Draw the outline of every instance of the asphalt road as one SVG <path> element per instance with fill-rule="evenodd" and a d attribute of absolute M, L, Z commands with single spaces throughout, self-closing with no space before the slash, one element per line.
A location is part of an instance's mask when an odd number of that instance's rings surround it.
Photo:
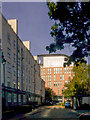
<path fill-rule="evenodd" d="M 63 120 L 80 120 L 78 119 L 79 117 L 79 116 L 77 112 L 72 109 L 68 108 L 64 108 L 57 106 L 43 106 L 45 107 L 41 107 L 29 113 L 25 114 L 23 118 L 19 119 L 20 120 L 26 120 L 39 119 L 37 120 L 41 119 L 39 120 L 43 119 L 42 120 L 45 118 L 47 120 L 52 119 L 56 119 L 60 120 L 58 119 Z"/>
<path fill-rule="evenodd" d="M 15 113 L 11 113 L 6 116 L 5 115 L 3 120 L 45 120 L 43 119 L 48 120 L 79 120 L 79 116 L 81 113 L 85 113 L 90 112 L 90 110 L 75 110 L 68 108 L 61 107 L 57 105 L 52 105 L 54 106 L 43 106 L 33 110 L 33 111 L 30 112 L 25 114 Z"/>

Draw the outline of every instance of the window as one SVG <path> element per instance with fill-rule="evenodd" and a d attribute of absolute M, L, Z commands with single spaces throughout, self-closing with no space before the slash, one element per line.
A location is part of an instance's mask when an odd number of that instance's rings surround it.
<path fill-rule="evenodd" d="M 58 83 L 58 88 L 59 86 L 59 81 Z"/>
<path fill-rule="evenodd" d="M 45 81 L 45 76 L 43 76 L 43 80 Z"/>
<path fill-rule="evenodd" d="M 11 43 L 10 34 L 8 32 L 7 37 L 7 39 L 9 43 Z"/>
<path fill-rule="evenodd" d="M 67 74 L 68 72 L 68 67 L 67 69 Z"/>
<path fill-rule="evenodd" d="M 60 81 L 59 83 L 58 81 L 58 86 L 61 87 L 62 87 L 62 81 Z"/>
<path fill-rule="evenodd" d="M 58 87 L 58 94 L 60 94 L 60 89 Z"/>
<path fill-rule="evenodd" d="M 8 93 L 8 102 L 11 102 L 11 93 Z"/>
<path fill-rule="evenodd" d="M 50 69 L 50 75 L 51 73 L 51 67 Z"/>
<path fill-rule="evenodd" d="M 55 67 L 54 69 L 54 75 L 55 73 Z"/>
<path fill-rule="evenodd" d="M 18 65 L 20 65 L 20 58 L 18 56 Z"/>
<path fill-rule="evenodd" d="M 49 88 L 49 81 L 47 85 Z"/>
<path fill-rule="evenodd" d="M 54 82 L 55 80 L 55 74 L 54 76 Z"/>
<path fill-rule="evenodd" d="M 57 87 L 57 83 L 56 81 L 56 85 Z"/>
<path fill-rule="evenodd" d="M 13 41 L 13 48 L 15 49 L 16 44 L 14 39 Z"/>
<path fill-rule="evenodd" d="M 51 74 L 50 76 L 50 82 L 51 80 Z"/>
<path fill-rule="evenodd" d="M 57 67 L 56 69 L 56 75 L 57 73 Z"/>
<path fill-rule="evenodd" d="M 16 88 L 16 83 L 13 82 L 13 88 Z"/>
<path fill-rule="evenodd" d="M 10 74 L 11 70 L 11 65 L 8 61 L 7 64 L 7 72 L 9 72 Z"/>
<path fill-rule="evenodd" d="M 15 93 L 14 95 L 14 102 L 18 101 L 17 100 L 17 97 Z"/>
<path fill-rule="evenodd" d="M 45 74 L 45 69 L 43 69 L 43 74 Z"/>
<path fill-rule="evenodd" d="M 18 44 L 18 51 L 20 54 L 20 46 Z"/>
<path fill-rule="evenodd" d="M 55 87 L 55 83 L 54 81 L 54 85 Z"/>
<path fill-rule="evenodd" d="M 62 68 L 57 68 L 58 74 L 61 73 L 62 73 Z"/>
<path fill-rule="evenodd" d="M 49 80 L 49 74 L 48 76 L 48 82 Z"/>
<path fill-rule="evenodd" d="M 8 47 L 7 49 L 7 57 L 10 58 L 10 55 L 11 51 Z"/>
<path fill-rule="evenodd" d="M 47 69 L 47 74 L 49 74 L 49 69 Z"/>
<path fill-rule="evenodd" d="M 16 74 L 16 69 L 14 65 L 13 67 L 13 71 L 14 77 Z"/>
<path fill-rule="evenodd" d="M 51 68 L 48 68 L 47 70 L 47 74 L 51 74 Z"/>
<path fill-rule="evenodd" d="M 51 81 L 49 84 L 51 88 Z"/>
<path fill-rule="evenodd" d="M 62 75 L 60 75 L 60 80 L 62 80 Z"/>
<path fill-rule="evenodd" d="M 43 69 L 41 69 L 41 76 L 43 73 Z"/>
<path fill-rule="evenodd" d="M 7 82 L 7 87 L 10 87 L 11 83 L 10 85 L 10 82 Z"/>
<path fill-rule="evenodd" d="M 71 72 L 73 73 L 73 68 L 71 68 Z"/>
<path fill-rule="evenodd" d="M 64 68 L 64 73 L 66 73 L 66 68 Z"/>
<path fill-rule="evenodd" d="M 60 73 L 62 73 L 62 68 L 60 68 Z"/>
<path fill-rule="evenodd" d="M 14 52 L 13 57 L 13 62 L 16 62 L 16 57 Z"/>
<path fill-rule="evenodd" d="M 20 82 L 18 82 L 18 89 L 20 89 Z"/>
<path fill-rule="evenodd" d="M 62 75 L 62 80 L 64 80 L 64 75 Z"/>
<path fill-rule="evenodd" d="M 62 82 L 60 80 L 60 87 L 62 87 Z"/>

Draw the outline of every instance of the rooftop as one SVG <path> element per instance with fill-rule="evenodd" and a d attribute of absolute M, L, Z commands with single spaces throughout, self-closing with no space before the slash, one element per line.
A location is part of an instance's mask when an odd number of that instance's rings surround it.
<path fill-rule="evenodd" d="M 68 55 L 62 54 L 41 54 L 36 56 L 40 57 L 44 57 L 57 56 L 63 56 L 70 57 Z"/>

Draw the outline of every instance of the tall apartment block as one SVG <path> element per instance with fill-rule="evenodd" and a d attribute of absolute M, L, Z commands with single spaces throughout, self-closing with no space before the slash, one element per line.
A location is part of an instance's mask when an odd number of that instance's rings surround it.
<path fill-rule="evenodd" d="M 18 105 L 27 104 L 27 102 L 31 101 L 34 102 L 38 102 L 38 104 L 41 104 L 41 102 L 44 102 L 45 98 L 45 82 L 41 79 L 40 74 L 40 67 L 39 65 L 32 55 L 30 51 L 30 41 L 26 41 L 22 42 L 19 37 L 18 34 L 18 22 L 16 19 L 10 20 L 7 21 L 0 13 L 0 17 L 2 18 L 2 26 L 2 39 L 0 39 L 1 42 L 0 53 L 2 53 L 1 73 L 2 94 L 3 101 L 2 102 L 4 106 L 4 102 L 7 107 L 10 106 L 14 106 L 18 104 Z"/>
<path fill-rule="evenodd" d="M 69 66 L 64 67 L 64 63 L 66 63 L 69 57 L 67 55 L 61 54 L 45 54 L 41 55 L 38 55 L 39 62 L 40 66 L 40 73 L 41 77 L 45 82 L 45 87 L 49 87 L 50 88 L 54 91 L 55 95 L 53 101 L 57 101 L 64 102 L 64 97 L 62 93 L 62 92 L 65 88 L 64 87 L 65 83 L 68 83 L 71 79 L 72 81 L 73 75 L 73 70 L 72 72 L 73 67 L 73 63 Z"/>

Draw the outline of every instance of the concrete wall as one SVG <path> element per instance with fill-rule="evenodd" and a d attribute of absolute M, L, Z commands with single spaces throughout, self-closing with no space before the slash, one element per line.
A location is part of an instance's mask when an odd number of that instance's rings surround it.
<path fill-rule="evenodd" d="M 17 102 L 17 96 L 16 92 L 18 87 L 18 96 L 19 104 L 22 104 L 22 101 L 21 101 L 23 98 L 23 102 L 26 103 L 27 99 L 31 101 L 37 100 L 35 101 L 40 101 L 41 94 L 40 89 L 41 91 L 41 81 L 40 72 L 40 68 L 38 64 L 34 59 L 34 58 L 30 52 L 30 40 L 28 44 L 29 45 L 23 43 L 20 39 L 17 34 L 16 34 L 18 30 L 17 31 L 18 26 L 17 24 L 17 20 L 9 20 L 8 23 L 4 17 L 3 16 L 2 27 L 3 25 L 2 30 L 3 34 L 2 39 L 2 51 L 4 56 L 6 60 L 5 71 L 5 82 L 4 86 L 5 86 L 7 90 L 6 91 L 7 102 L 13 102 Z M 2 83 L 4 83 L 3 78 L 2 76 Z M 8 67 L 8 63 L 9 65 L 9 70 Z M 8 89 L 10 89 L 9 91 L 8 93 Z M 3 93 L 3 97 L 4 99 L 4 95 Z M 44 86 L 43 86 L 44 88 L 46 87 Z M 14 93 L 12 91 L 13 89 Z M 18 85 L 17 83 L 18 80 Z M 7 104 L 8 107 L 8 103 Z"/>
<path fill-rule="evenodd" d="M 82 97 L 82 104 L 85 104 L 86 103 L 90 105 L 90 97 Z"/>
<path fill-rule="evenodd" d="M 43 67 L 63 67 L 64 60 L 65 56 L 52 56 L 50 57 L 44 57 L 43 60 Z"/>

